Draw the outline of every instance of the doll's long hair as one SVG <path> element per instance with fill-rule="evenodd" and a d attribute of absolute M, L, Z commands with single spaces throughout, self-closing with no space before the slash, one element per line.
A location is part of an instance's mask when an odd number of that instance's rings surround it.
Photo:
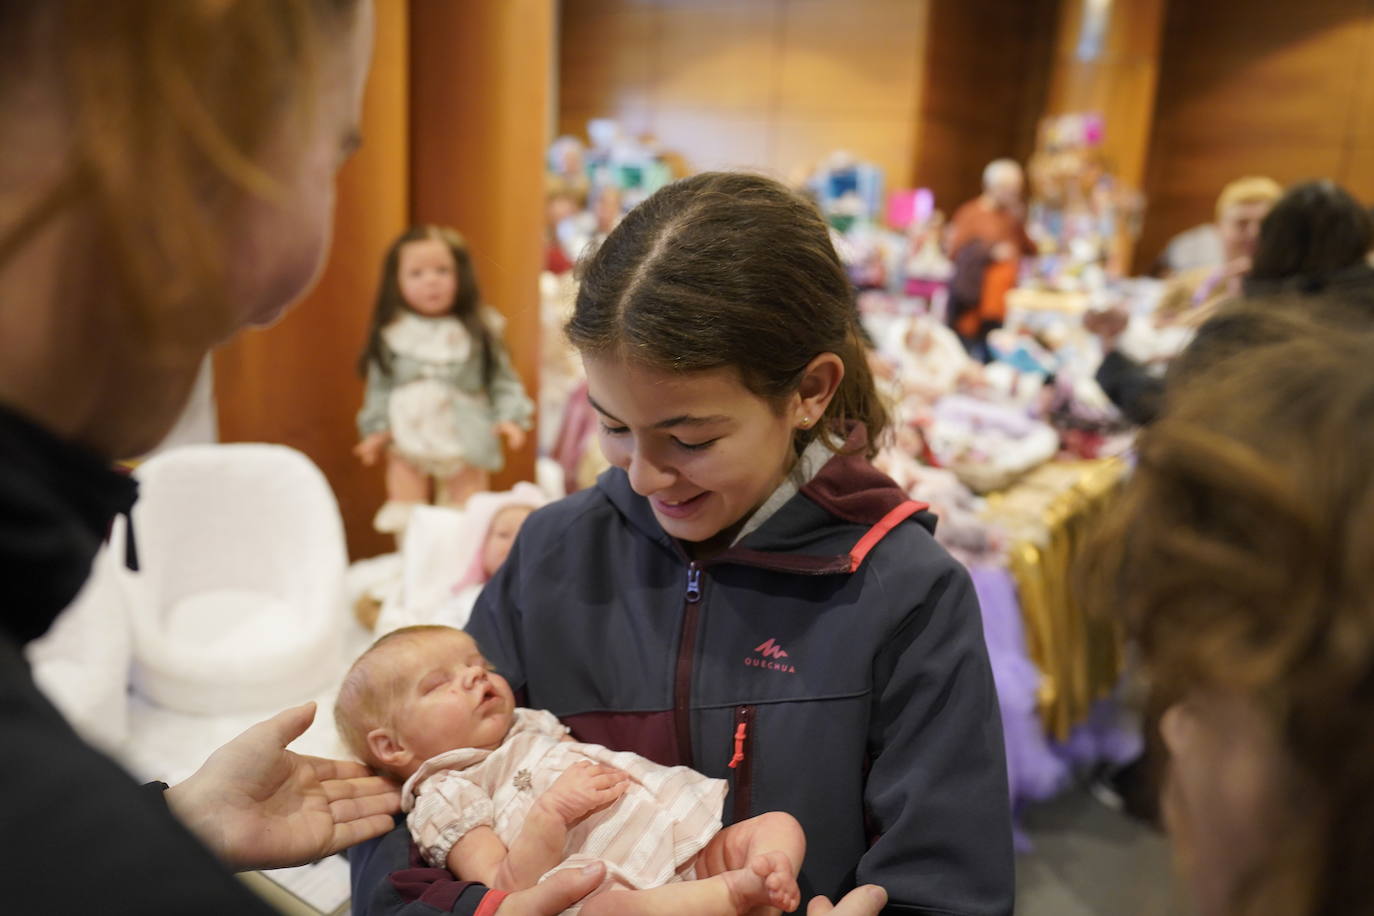
<path fill-rule="evenodd" d="M 373 316 L 366 345 L 359 357 L 357 368 L 360 375 L 366 376 L 369 364 L 375 362 L 384 374 L 391 373 L 391 355 L 383 340 L 383 331 L 407 306 L 402 295 L 398 276 L 400 252 L 404 244 L 429 239 L 440 241 L 449 248 L 456 266 L 456 292 L 450 313 L 462 322 L 481 353 L 483 386 L 489 386 L 495 367 L 492 333 L 482 318 L 482 302 L 475 270 L 467 244 L 461 235 L 451 228 L 432 225 L 418 225 L 410 228 L 394 241 L 384 257 Z"/>

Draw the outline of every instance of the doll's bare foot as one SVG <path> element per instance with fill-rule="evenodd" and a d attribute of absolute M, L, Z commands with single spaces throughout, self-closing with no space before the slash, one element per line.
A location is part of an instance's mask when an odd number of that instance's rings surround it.
<path fill-rule="evenodd" d="M 720 877 L 725 881 L 737 912 L 742 914 L 764 911 L 768 908 L 789 912 L 795 910 L 800 902 L 800 892 L 790 860 L 786 854 L 779 850 L 755 856 L 749 863 L 748 867 L 723 873 Z"/>

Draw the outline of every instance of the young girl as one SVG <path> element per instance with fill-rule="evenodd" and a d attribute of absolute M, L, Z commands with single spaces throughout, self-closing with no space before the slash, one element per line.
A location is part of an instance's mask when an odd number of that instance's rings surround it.
<path fill-rule="evenodd" d="M 851 288 L 816 208 L 773 180 L 742 174 L 706 173 L 665 187 L 630 213 L 589 259 L 568 331 L 587 369 L 589 399 L 599 418 L 601 447 L 612 465 L 592 487 L 532 513 L 507 559 L 477 601 L 468 629 L 529 705 L 552 711 L 580 739 L 731 780 L 728 824 L 771 810 L 793 814 L 806 832 L 809 851 L 798 880 L 805 893 L 838 896 L 867 881 L 887 887 L 895 912 L 1010 913 L 1014 881 L 1003 738 L 978 605 L 966 571 L 931 536 L 934 520 L 870 462 L 887 424 L 859 339 Z"/>
<path fill-rule="evenodd" d="M 770 908 L 792 911 L 801 901 L 795 878 L 806 844 L 795 819 L 773 812 L 721 830 L 720 816 L 727 786 L 684 767 L 662 767 L 636 755 L 575 742 L 549 712 L 517 708 L 508 683 L 489 668 L 470 635 L 441 625 L 400 629 L 382 638 L 355 663 L 342 686 L 335 713 L 341 736 L 358 758 L 404 782 L 401 801 L 413 836 L 427 862 L 505 892 L 531 887 L 553 870 L 604 860 L 611 887 L 639 891 L 613 904 L 614 913 L 683 913 L 728 916 Z"/>
<path fill-rule="evenodd" d="M 533 409 L 499 338 L 500 316 L 482 305 L 471 257 L 463 238 L 452 229 L 423 225 L 406 231 L 386 253 L 369 340 L 359 360 L 359 371 L 368 378 L 365 400 L 357 420 L 362 439 L 353 451 L 369 467 L 386 452 L 387 500 L 373 523 L 380 532 L 401 532 L 415 504 L 429 502 L 431 479 L 438 483 L 438 502 L 462 507 L 472 494 L 486 488 L 489 472 L 502 468 L 501 438 L 511 450 L 522 447 Z"/>

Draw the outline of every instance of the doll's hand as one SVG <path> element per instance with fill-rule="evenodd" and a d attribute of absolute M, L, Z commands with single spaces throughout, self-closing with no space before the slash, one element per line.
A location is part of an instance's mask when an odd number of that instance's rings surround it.
<path fill-rule="evenodd" d="M 379 460 L 386 446 L 391 441 L 391 434 L 388 430 L 370 434 L 354 447 L 353 452 L 362 462 L 366 466 L 372 466 Z"/>
<path fill-rule="evenodd" d="M 559 818 L 570 827 L 591 813 L 607 806 L 619 799 L 629 786 L 629 776 L 621 770 L 605 765 L 582 761 L 567 769 L 535 803 Z"/>
<path fill-rule="evenodd" d="M 517 451 L 524 445 L 526 438 L 526 432 L 516 424 L 508 421 L 504 421 L 496 424 L 495 429 L 498 435 L 505 439 L 507 447 L 512 451 Z"/>

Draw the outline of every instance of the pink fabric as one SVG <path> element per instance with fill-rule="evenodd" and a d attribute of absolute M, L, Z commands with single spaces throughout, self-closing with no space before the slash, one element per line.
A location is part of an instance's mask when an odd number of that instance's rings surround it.
<path fill-rule="evenodd" d="M 534 510 L 548 503 L 547 498 L 536 485 L 526 482 L 519 482 L 509 491 L 475 493 L 469 500 L 464 510 L 465 522 L 480 531 L 476 549 L 462 576 L 452 588 L 452 592 L 456 594 L 473 585 L 485 584 L 488 578 L 483 567 L 483 557 L 486 541 L 495 518 L 503 509 L 514 506 L 527 506 Z"/>
<path fill-rule="evenodd" d="M 578 466 L 585 452 L 590 436 L 594 432 L 597 416 L 587 397 L 588 387 L 584 380 L 572 393 L 567 402 L 552 456 L 564 470 L 566 492 L 571 493 L 577 489 L 576 475 Z"/>

